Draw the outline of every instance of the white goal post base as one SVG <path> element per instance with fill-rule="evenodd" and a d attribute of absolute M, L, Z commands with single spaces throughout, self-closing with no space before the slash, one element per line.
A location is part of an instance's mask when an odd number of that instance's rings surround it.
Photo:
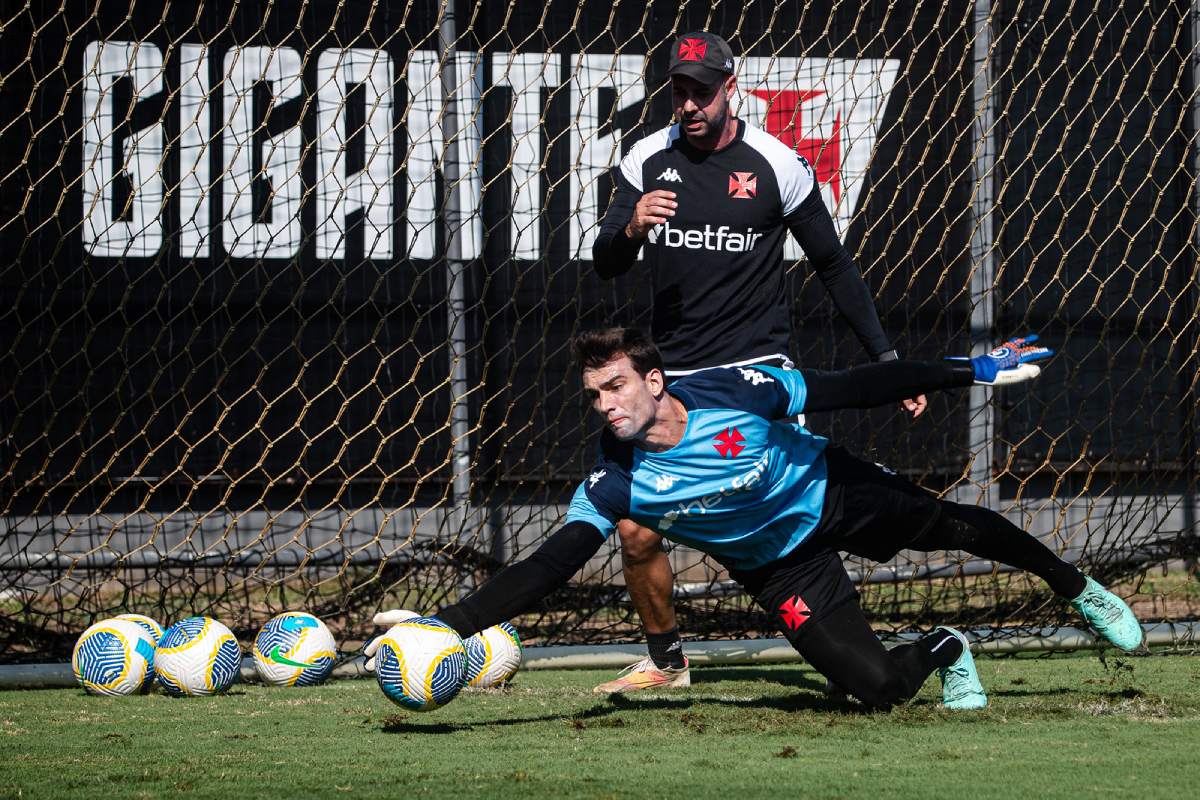
<path fill-rule="evenodd" d="M 522 669 L 591 669 L 622 668 L 646 656 L 644 643 L 627 644 L 526 647 Z M 802 658 L 783 638 L 684 642 L 684 651 L 693 666 L 800 662 Z M 967 631 L 974 652 L 998 654 L 1060 650 L 1096 649 L 1107 645 L 1090 632 L 1074 628 L 1048 628 L 1013 634 L 994 640 L 995 630 Z M 15 665 L 0 665 L 0 689 L 70 687 L 76 684 L 69 662 Z M 1200 622 L 1150 624 L 1143 626 L 1146 646 L 1200 647 Z M 337 666 L 333 672 L 334 678 L 368 677 L 360 655 Z M 241 670 L 241 679 L 246 682 L 258 682 L 252 659 L 245 658 Z M 907 633 L 887 638 L 900 642 L 912 640 L 923 634 Z"/>

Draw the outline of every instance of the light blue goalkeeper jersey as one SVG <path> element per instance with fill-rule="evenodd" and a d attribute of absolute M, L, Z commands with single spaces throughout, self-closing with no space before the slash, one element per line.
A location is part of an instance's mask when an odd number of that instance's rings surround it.
<path fill-rule="evenodd" d="M 620 519 L 630 519 L 670 539 L 712 555 L 729 568 L 752 569 L 785 556 L 811 535 L 821 516 L 826 486 L 826 467 L 823 453 L 828 441 L 784 419 L 803 412 L 807 389 L 799 371 L 760 366 L 705 370 L 679 379 L 668 389 L 688 410 L 687 426 L 681 441 L 668 451 L 653 453 L 619 441 L 607 429 L 602 436 L 599 463 L 573 495 L 566 522 L 581 521 L 595 525 L 607 539 Z"/>

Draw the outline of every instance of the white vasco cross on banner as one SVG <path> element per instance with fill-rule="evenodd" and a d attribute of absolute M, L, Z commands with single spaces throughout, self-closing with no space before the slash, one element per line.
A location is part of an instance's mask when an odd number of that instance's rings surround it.
<path fill-rule="evenodd" d="M 682 183 L 682 179 L 677 170 L 673 168 L 667 168 L 658 176 L 657 180 L 660 180 L 668 182 L 677 182 Z"/>

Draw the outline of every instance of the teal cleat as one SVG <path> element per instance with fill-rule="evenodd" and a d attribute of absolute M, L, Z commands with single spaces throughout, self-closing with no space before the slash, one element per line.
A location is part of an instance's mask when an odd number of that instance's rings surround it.
<path fill-rule="evenodd" d="M 943 706 L 951 710 L 977 710 L 987 707 L 987 697 L 979 678 L 967 640 L 958 630 L 944 626 L 939 626 L 941 630 L 951 633 L 961 642 L 963 650 L 959 658 L 948 667 L 939 668 L 938 672 L 943 684 Z"/>
<path fill-rule="evenodd" d="M 1085 589 L 1079 596 L 1071 601 L 1072 605 L 1103 638 L 1122 650 L 1131 651 L 1138 649 L 1143 643 L 1143 631 L 1135 615 L 1124 601 L 1087 576 Z"/>

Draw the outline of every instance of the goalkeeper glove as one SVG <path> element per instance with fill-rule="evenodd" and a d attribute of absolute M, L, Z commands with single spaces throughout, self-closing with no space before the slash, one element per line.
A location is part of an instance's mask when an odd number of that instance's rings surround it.
<path fill-rule="evenodd" d="M 411 611 L 398 609 L 376 613 L 373 618 L 374 624 L 390 628 L 395 625 L 406 620 L 420 617 L 421 615 Z M 367 659 L 364 666 L 367 671 L 373 672 L 375 668 L 375 655 L 380 645 L 383 635 L 375 636 L 363 649 L 362 653 Z"/>
<path fill-rule="evenodd" d="M 1009 340 L 985 355 L 969 359 L 975 378 L 975 385 L 1006 385 L 1018 383 L 1035 378 L 1040 374 L 1041 368 L 1032 362 L 1047 359 L 1055 353 L 1049 348 L 1033 345 L 1038 339 L 1036 333 Z"/>

